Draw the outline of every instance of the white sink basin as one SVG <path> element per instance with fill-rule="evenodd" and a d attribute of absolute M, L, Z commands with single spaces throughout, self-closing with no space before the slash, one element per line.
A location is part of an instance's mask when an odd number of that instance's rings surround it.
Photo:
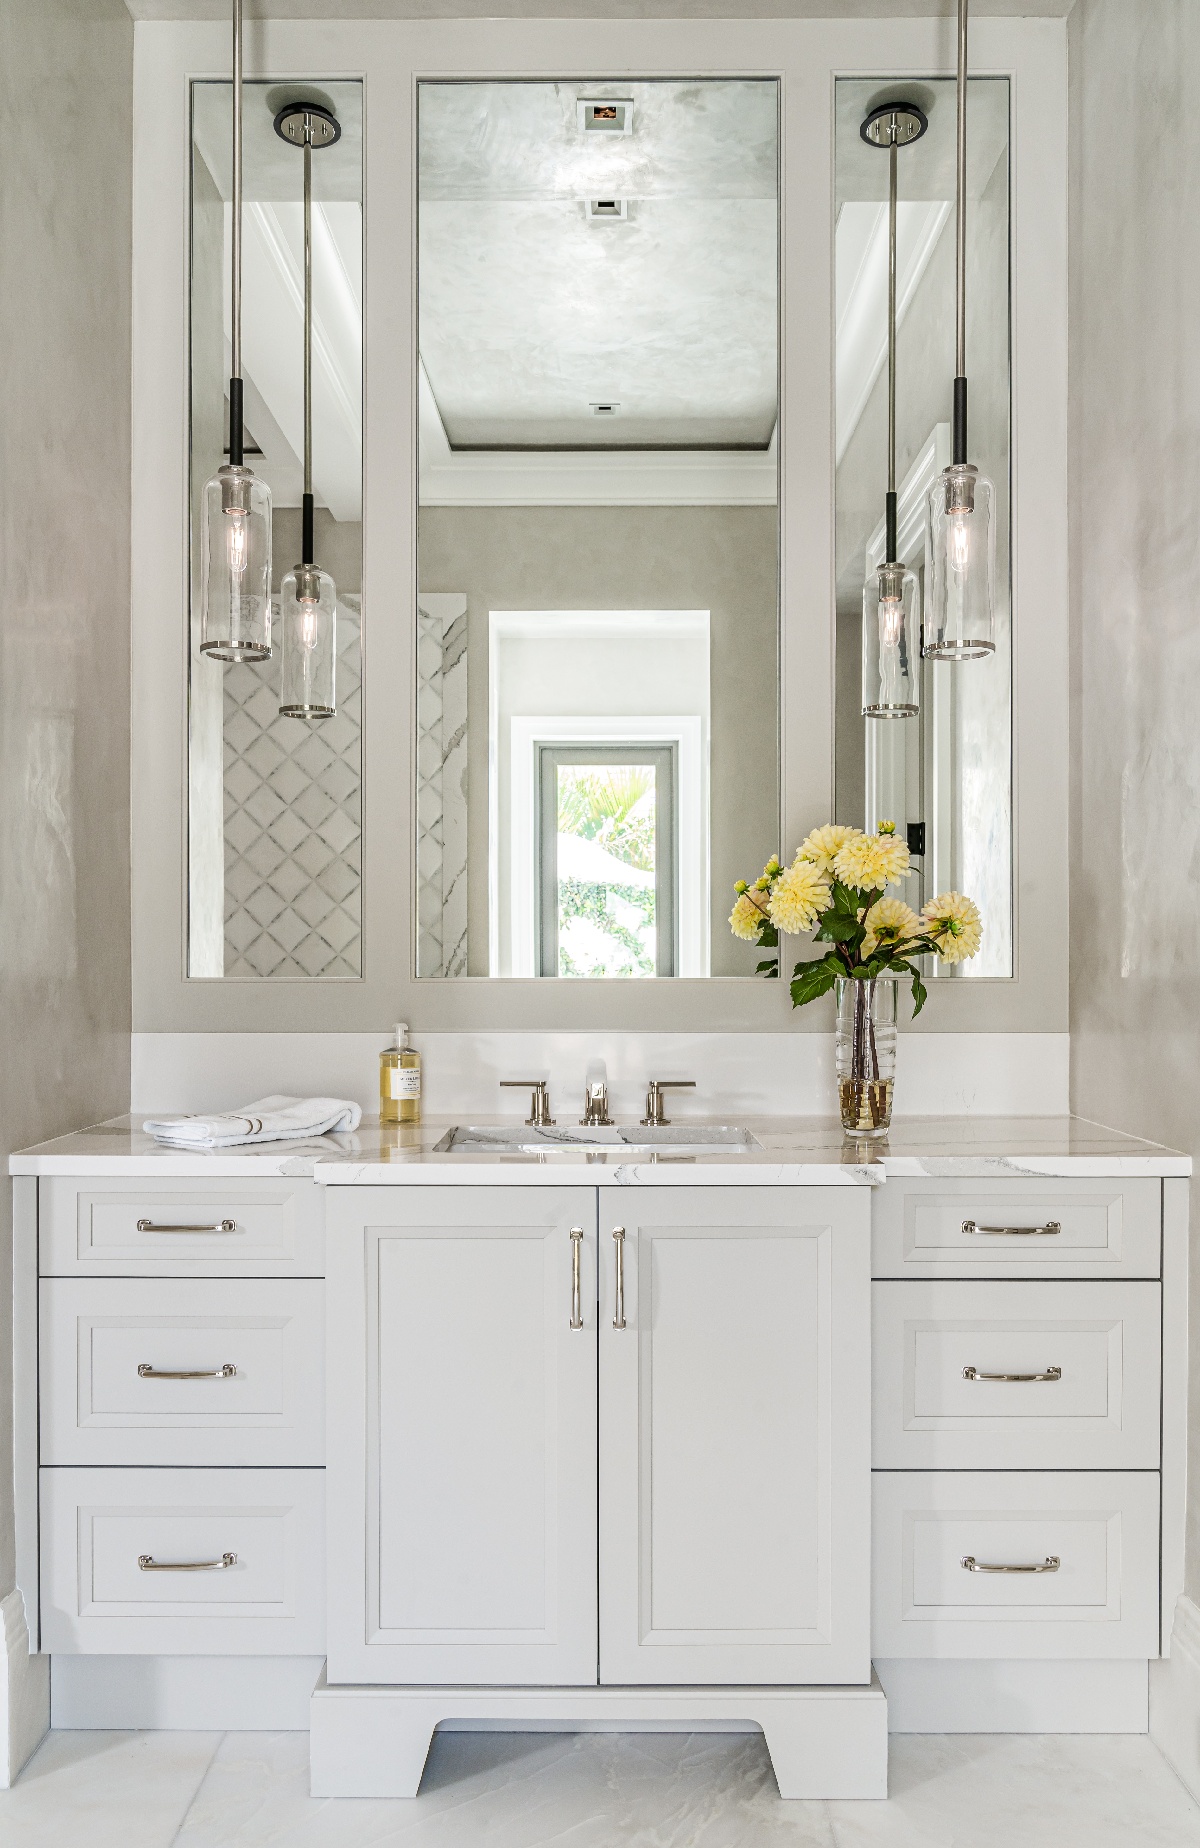
<path fill-rule="evenodd" d="M 593 1153 L 668 1151 L 675 1153 L 703 1153 L 717 1149 L 734 1153 L 759 1151 L 762 1146 L 749 1130 L 741 1126 L 684 1122 L 655 1127 L 637 1125 L 589 1126 L 565 1124 L 548 1128 L 456 1125 L 437 1143 L 435 1152 L 471 1154 L 497 1153 L 504 1154 L 537 1153 L 559 1150 Z"/>

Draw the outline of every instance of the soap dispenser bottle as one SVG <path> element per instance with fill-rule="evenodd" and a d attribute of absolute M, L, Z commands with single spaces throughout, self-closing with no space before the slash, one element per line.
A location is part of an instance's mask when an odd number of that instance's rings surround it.
<path fill-rule="evenodd" d="M 396 1025 L 394 1043 L 380 1054 L 380 1124 L 416 1123 L 421 1119 L 421 1055 L 408 1044 L 409 1027 L 404 1022 Z"/>

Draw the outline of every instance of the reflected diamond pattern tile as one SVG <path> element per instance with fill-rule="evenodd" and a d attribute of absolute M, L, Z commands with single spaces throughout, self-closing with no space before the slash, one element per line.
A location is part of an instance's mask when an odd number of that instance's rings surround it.
<path fill-rule="evenodd" d="M 338 715 L 320 725 L 278 715 L 279 660 L 230 666 L 224 678 L 225 968 L 226 976 L 353 979 L 361 975 L 361 843 L 360 612 L 358 596 L 339 599 Z"/>

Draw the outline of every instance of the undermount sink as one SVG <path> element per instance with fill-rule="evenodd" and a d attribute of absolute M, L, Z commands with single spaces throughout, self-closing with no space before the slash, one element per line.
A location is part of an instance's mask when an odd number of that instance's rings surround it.
<path fill-rule="evenodd" d="M 623 1149 L 634 1151 L 706 1152 L 715 1149 L 745 1152 L 759 1151 L 762 1146 L 748 1129 L 735 1125 L 680 1122 L 658 1126 L 627 1125 L 593 1126 L 563 1124 L 547 1128 L 456 1125 L 436 1144 L 436 1153 L 484 1154 L 541 1153 L 557 1149 L 591 1153 L 609 1153 Z"/>

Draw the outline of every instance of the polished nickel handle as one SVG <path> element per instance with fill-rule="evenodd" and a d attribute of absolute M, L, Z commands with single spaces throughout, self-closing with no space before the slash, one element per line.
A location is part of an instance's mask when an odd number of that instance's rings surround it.
<path fill-rule="evenodd" d="M 148 1219 L 138 1219 L 137 1228 L 140 1232 L 169 1233 L 232 1233 L 238 1229 L 235 1220 L 226 1219 L 216 1224 L 158 1224 Z"/>
<path fill-rule="evenodd" d="M 211 1379 L 226 1379 L 234 1377 L 237 1371 L 236 1366 L 230 1362 L 214 1370 L 160 1370 L 147 1363 L 140 1363 L 137 1370 L 139 1377 L 149 1379 L 186 1380 Z"/>
<path fill-rule="evenodd" d="M 1020 1564 L 986 1563 L 977 1561 L 975 1557 L 968 1555 L 961 1558 L 960 1564 L 964 1570 L 979 1573 L 1023 1574 L 1038 1574 L 1056 1572 L 1060 1569 L 1061 1560 L 1058 1556 L 1046 1556 L 1044 1562 L 1039 1564 Z"/>
<path fill-rule="evenodd" d="M 574 1331 L 583 1328 L 581 1286 L 581 1250 L 584 1233 L 582 1227 L 572 1227 L 570 1233 L 572 1244 L 572 1309 L 569 1327 Z"/>
<path fill-rule="evenodd" d="M 1049 1221 L 1044 1224 L 1030 1227 L 979 1225 L 973 1220 L 963 1220 L 961 1230 L 964 1235 L 993 1236 L 1053 1236 L 1061 1234 L 1062 1228 L 1060 1222 Z"/>
<path fill-rule="evenodd" d="M 625 1227 L 615 1227 L 612 1234 L 615 1245 L 615 1308 L 613 1327 L 617 1330 L 623 1330 L 627 1327 L 624 1308 L 624 1249 Z"/>
<path fill-rule="evenodd" d="M 662 1093 L 668 1088 L 696 1088 L 695 1081 L 668 1081 L 653 1079 L 649 1081 L 646 1103 L 647 1114 L 641 1120 L 641 1126 L 669 1126 L 670 1122 L 663 1113 L 663 1102 Z"/>
<path fill-rule="evenodd" d="M 1054 1365 L 1043 1372 L 1023 1373 L 981 1373 L 974 1366 L 965 1366 L 962 1374 L 965 1380 L 984 1382 L 1058 1382 L 1062 1376 L 1062 1368 Z"/>
<path fill-rule="evenodd" d="M 500 1088 L 510 1088 L 529 1089 L 531 1096 L 531 1115 L 525 1120 L 527 1126 L 544 1127 L 555 1127 L 555 1121 L 550 1114 L 548 1087 L 547 1080 L 500 1080 Z"/>
<path fill-rule="evenodd" d="M 142 1555 L 138 1557 L 139 1571 L 193 1571 L 229 1569 L 237 1564 L 237 1554 L 226 1551 L 219 1559 L 189 1562 L 158 1562 L 150 1555 Z"/>

